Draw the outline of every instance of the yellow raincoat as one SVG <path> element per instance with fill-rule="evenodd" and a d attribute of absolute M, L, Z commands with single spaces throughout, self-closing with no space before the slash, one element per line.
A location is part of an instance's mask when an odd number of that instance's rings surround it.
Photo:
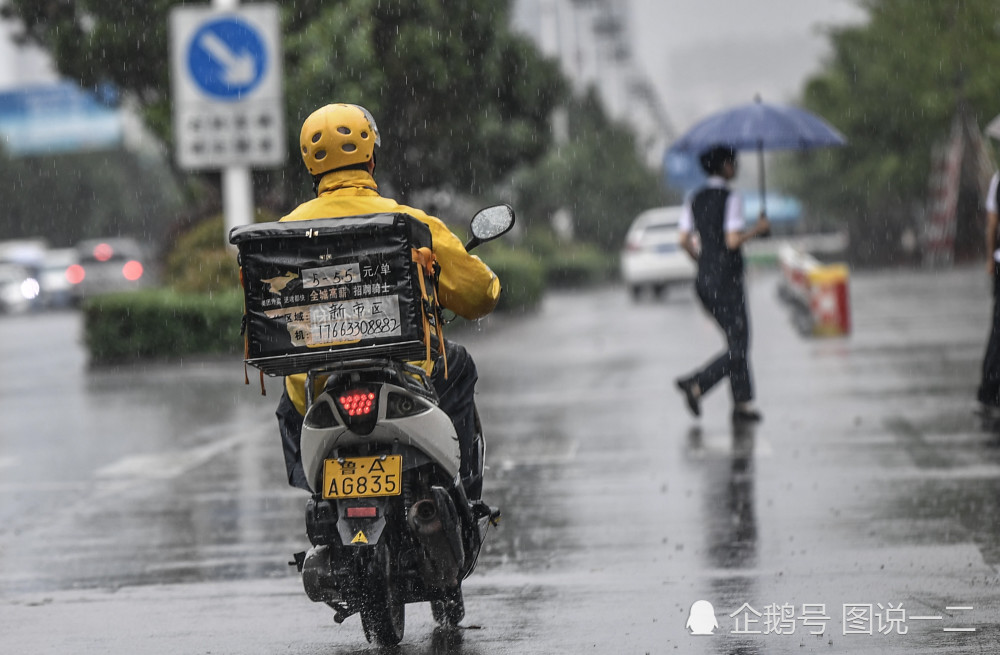
<path fill-rule="evenodd" d="M 499 279 L 483 261 L 466 251 L 464 245 L 441 220 L 424 212 L 379 195 L 374 178 L 366 170 L 342 169 L 327 173 L 321 180 L 316 198 L 302 204 L 280 220 L 289 221 L 343 217 L 379 213 L 406 213 L 428 225 L 432 236 L 433 250 L 441 267 L 438 295 L 441 305 L 464 318 L 472 320 L 488 315 L 496 305 L 501 289 Z M 305 373 L 285 377 L 286 391 L 300 414 L 305 414 Z"/>

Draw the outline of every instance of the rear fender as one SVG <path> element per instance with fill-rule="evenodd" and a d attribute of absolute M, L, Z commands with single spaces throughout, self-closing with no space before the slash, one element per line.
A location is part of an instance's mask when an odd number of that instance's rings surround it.
<path fill-rule="evenodd" d="M 338 522 L 337 527 L 342 545 L 346 547 L 361 547 L 378 545 L 387 524 L 386 516 L 389 506 L 388 500 L 383 498 L 369 498 L 367 499 L 346 499 L 337 501 Z M 355 507 L 376 507 L 376 514 L 375 518 L 348 518 L 348 509 Z"/>

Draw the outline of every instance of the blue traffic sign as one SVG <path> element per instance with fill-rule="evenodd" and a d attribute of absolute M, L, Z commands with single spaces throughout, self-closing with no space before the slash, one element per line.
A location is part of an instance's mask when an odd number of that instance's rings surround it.
<path fill-rule="evenodd" d="M 205 23 L 191 39 L 187 55 L 187 63 L 192 80 L 206 93 L 222 100 L 234 101 L 239 100 L 258 86 L 264 78 L 268 65 L 268 56 L 263 37 L 251 25 L 237 17 L 224 17 Z"/>

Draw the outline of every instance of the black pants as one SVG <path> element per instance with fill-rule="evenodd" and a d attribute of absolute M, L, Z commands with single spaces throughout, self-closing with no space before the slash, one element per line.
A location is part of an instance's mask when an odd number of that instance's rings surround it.
<path fill-rule="evenodd" d="M 986 351 L 982 364 L 982 376 L 977 395 L 979 401 L 985 405 L 994 406 L 1000 406 L 1000 263 L 997 263 L 994 274 L 994 301 L 991 330 Z"/>
<path fill-rule="evenodd" d="M 478 375 L 474 361 L 464 347 L 453 342 L 445 340 L 448 363 L 448 379 L 444 379 L 444 367 L 440 357 L 436 361 L 430 379 L 439 399 L 439 406 L 451 419 L 455 427 L 459 441 L 461 456 L 460 472 L 469 498 L 479 498 L 481 487 L 482 463 L 480 455 L 474 393 Z M 300 444 L 303 419 L 285 391 L 281 396 L 276 412 L 282 443 L 289 485 L 310 491 L 303 467 Z"/>
<path fill-rule="evenodd" d="M 729 378 L 734 403 L 748 402 L 754 398 L 748 357 L 749 341 L 749 325 L 742 279 L 721 284 L 700 280 L 696 285 L 697 294 L 705 310 L 712 316 L 722 329 L 726 338 L 727 348 L 704 367 L 689 378 L 696 381 L 702 393 L 706 393 L 725 377 Z"/>

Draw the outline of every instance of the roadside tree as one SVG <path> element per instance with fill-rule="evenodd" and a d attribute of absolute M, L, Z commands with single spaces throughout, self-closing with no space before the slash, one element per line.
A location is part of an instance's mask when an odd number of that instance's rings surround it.
<path fill-rule="evenodd" d="M 883 264 L 900 261 L 907 234 L 920 234 L 934 145 L 948 136 L 952 120 L 960 106 L 981 126 L 1000 111 L 994 62 L 1000 60 L 1000 7 L 994 0 L 966 0 L 946 3 L 899 0 L 861 0 L 871 19 L 865 24 L 830 30 L 833 53 L 822 71 L 809 80 L 803 92 L 803 106 L 822 116 L 846 135 L 848 147 L 798 155 L 790 175 L 797 190 L 824 222 L 848 225 L 854 258 L 860 263 Z"/>

